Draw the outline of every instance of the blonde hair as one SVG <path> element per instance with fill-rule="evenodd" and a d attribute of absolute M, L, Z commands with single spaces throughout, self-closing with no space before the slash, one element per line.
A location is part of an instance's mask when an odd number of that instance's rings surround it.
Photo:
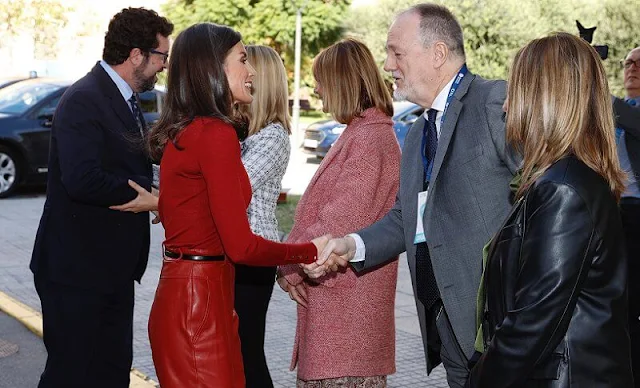
<path fill-rule="evenodd" d="M 376 65 L 372 54 L 365 44 L 353 39 L 345 39 L 323 50 L 314 60 L 312 69 L 314 77 L 321 86 L 324 111 L 333 115 L 336 121 L 345 124 L 350 123 L 353 118 L 361 115 L 364 110 L 374 107 L 391 117 L 393 113 L 393 108 L 391 96 Z"/>
<path fill-rule="evenodd" d="M 507 141 L 523 154 L 522 184 L 516 196 L 521 197 L 528 187 L 554 163 L 565 156 L 572 154 L 603 177 L 607 181 L 614 196 L 619 199 L 624 189 L 625 177 L 618 160 L 615 139 L 614 118 L 607 80 L 600 58 L 593 48 L 580 38 L 566 33 L 555 33 L 550 36 L 531 41 L 516 54 L 510 73 L 507 101 L 506 132 Z"/>
<path fill-rule="evenodd" d="M 243 105 L 238 108 L 241 114 L 245 115 L 249 121 L 248 136 L 253 135 L 271 123 L 280 123 L 290 135 L 291 131 L 290 118 L 288 110 L 288 87 L 286 71 L 281 58 L 276 51 L 269 47 L 257 45 L 247 45 L 246 49 L 248 62 L 257 70 L 253 82 L 253 102 L 248 105 Z"/>

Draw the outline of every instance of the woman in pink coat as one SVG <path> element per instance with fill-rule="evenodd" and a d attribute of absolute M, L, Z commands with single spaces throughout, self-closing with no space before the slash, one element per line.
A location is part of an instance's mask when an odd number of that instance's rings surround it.
<path fill-rule="evenodd" d="M 323 99 L 324 111 L 332 114 L 336 121 L 347 125 L 319 167 L 297 207 L 293 229 L 287 242 L 308 241 L 315 237 L 329 234 L 341 236 L 368 226 L 384 216 L 394 203 L 399 183 L 400 150 L 392 126 L 393 107 L 391 97 L 376 66 L 373 56 L 364 44 L 348 38 L 322 51 L 314 61 L 313 70 L 317 85 L 316 91 Z M 306 277 L 298 265 L 280 267 L 278 284 L 299 302 L 297 327 L 291 369 L 298 368 L 297 388 L 334 387 L 386 387 L 386 376 L 395 372 L 395 339 L 394 306 L 398 260 L 363 275 L 358 275 L 350 268 L 313 280 Z"/>

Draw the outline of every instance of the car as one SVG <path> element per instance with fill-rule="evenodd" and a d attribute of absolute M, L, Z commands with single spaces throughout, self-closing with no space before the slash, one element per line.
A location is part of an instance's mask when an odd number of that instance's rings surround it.
<path fill-rule="evenodd" d="M 0 89 L 0 198 L 5 198 L 11 196 L 19 186 L 30 184 L 41 184 L 46 182 L 46 178 L 50 140 L 50 132 L 54 113 L 61 96 L 73 82 L 48 78 L 35 78 L 21 81 Z M 146 122 L 150 125 L 158 120 L 160 114 L 165 93 L 161 88 L 139 94 L 141 105 Z"/>
<path fill-rule="evenodd" d="M 342 133 L 347 126 L 332 120 L 324 120 L 310 124 L 305 131 L 302 147 L 304 152 L 310 154 L 314 155 L 319 158 L 324 158 L 331 147 Z M 416 104 L 405 101 L 398 101 L 393 102 L 394 114 L 392 118 L 394 130 L 400 147 L 402 147 L 407 133 L 411 126 L 423 113 L 424 109 Z"/>
<path fill-rule="evenodd" d="M 0 89 L 1 89 L 14 84 L 18 82 L 22 81 L 29 78 L 21 77 L 14 77 L 10 78 L 4 78 L 0 79 Z"/>

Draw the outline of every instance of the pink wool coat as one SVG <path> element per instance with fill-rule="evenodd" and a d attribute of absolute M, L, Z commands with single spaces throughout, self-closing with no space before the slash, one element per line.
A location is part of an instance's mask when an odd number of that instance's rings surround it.
<path fill-rule="evenodd" d="M 387 375 L 395 372 L 395 330 L 394 307 L 398 260 L 393 260 L 387 265 L 359 276 L 350 268 L 313 281 L 305 277 L 298 265 L 282 266 L 281 270 L 291 284 L 304 283 L 308 297 L 308 308 L 298 306 L 298 319 L 291 368 L 298 367 L 298 378 L 305 380 L 316 380 L 349 376 L 366 376 Z M 303 242 L 328 233 L 334 236 L 343 236 L 368 226 L 384 216 L 394 203 L 399 184 L 400 149 L 393 130 L 391 119 L 376 109 L 369 109 L 350 123 L 328 153 L 312 179 L 297 207 L 294 225 L 287 242 Z"/>

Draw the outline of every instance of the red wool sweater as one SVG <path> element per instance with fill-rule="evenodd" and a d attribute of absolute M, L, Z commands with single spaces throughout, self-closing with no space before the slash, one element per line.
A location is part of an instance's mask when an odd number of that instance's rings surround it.
<path fill-rule="evenodd" d="M 189 254 L 212 255 L 226 255 L 232 262 L 264 266 L 303 262 L 309 263 L 314 261 L 317 253 L 314 245 L 308 242 L 300 244 L 283 244 L 270 241 L 255 235 L 251 231 L 246 214 L 252 195 L 250 183 L 240 157 L 240 147 L 235 130 L 228 124 L 214 118 L 197 118 L 179 134 L 178 144 L 183 150 L 178 150 L 173 143 L 167 143 L 161 163 L 160 178 L 162 185 L 159 201 L 159 213 L 165 232 L 165 247 L 170 250 Z"/>

